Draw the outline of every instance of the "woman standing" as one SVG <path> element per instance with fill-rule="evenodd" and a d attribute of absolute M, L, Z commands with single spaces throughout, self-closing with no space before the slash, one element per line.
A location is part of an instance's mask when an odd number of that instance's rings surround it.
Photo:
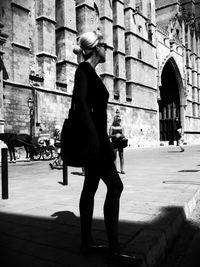
<path fill-rule="evenodd" d="M 99 32 L 86 32 L 80 36 L 78 46 L 74 48 L 74 53 L 83 57 L 84 61 L 80 63 L 76 71 L 75 75 L 73 96 L 75 107 L 83 126 L 80 132 L 84 130 L 84 136 L 88 137 L 86 141 L 87 143 L 88 160 L 85 167 L 85 178 L 80 200 L 79 208 L 80 212 L 81 234 L 81 252 L 85 254 L 95 252 L 102 251 L 105 247 L 96 243 L 93 239 L 91 232 L 92 230 L 92 224 L 94 204 L 94 197 L 97 190 L 100 179 L 102 179 L 107 188 L 107 193 L 104 205 L 104 216 L 105 224 L 109 245 L 109 251 L 112 259 L 124 262 L 125 266 L 127 262 L 134 264 L 133 267 L 141 261 L 133 255 L 128 255 L 123 253 L 118 241 L 118 228 L 119 208 L 120 196 L 123 189 L 123 185 L 116 169 L 114 162 L 114 157 L 111 145 L 107 132 L 107 105 L 109 94 L 105 86 L 95 70 L 96 66 L 100 63 L 105 62 L 105 57 L 107 45 L 103 41 L 103 35 Z"/>
<path fill-rule="evenodd" d="M 120 165 L 120 172 L 121 174 L 125 174 L 124 169 L 124 150 L 121 144 L 121 141 L 124 136 L 124 129 L 121 124 L 121 119 L 119 116 L 115 116 L 112 124 L 110 128 L 109 135 L 112 141 L 113 145 L 113 147 L 115 155 L 115 165 L 117 168 L 117 152 L 119 153 Z"/>

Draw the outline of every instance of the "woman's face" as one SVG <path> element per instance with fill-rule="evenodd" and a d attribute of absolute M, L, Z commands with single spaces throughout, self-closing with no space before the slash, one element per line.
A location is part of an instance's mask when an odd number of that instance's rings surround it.
<path fill-rule="evenodd" d="M 102 41 L 100 41 L 97 46 L 98 46 L 98 53 L 100 61 L 100 63 L 104 63 L 106 59 L 106 54 L 107 44 Z"/>

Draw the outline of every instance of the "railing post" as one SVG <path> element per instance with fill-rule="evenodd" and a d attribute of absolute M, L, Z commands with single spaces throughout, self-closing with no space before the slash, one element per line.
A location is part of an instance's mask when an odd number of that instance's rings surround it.
<path fill-rule="evenodd" d="M 2 199 L 8 199 L 8 160 L 7 156 L 8 150 L 7 148 L 2 148 L 1 151 L 1 162 L 2 167 L 1 169 L 2 174 L 1 172 L 2 179 Z"/>
<path fill-rule="evenodd" d="M 63 161 L 63 185 L 68 185 L 68 167 Z"/>

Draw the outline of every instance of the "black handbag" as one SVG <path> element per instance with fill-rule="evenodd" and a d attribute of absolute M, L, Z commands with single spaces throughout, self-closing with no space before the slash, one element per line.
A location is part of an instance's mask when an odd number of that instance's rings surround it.
<path fill-rule="evenodd" d="M 113 148 L 115 149 L 120 148 L 124 148 L 128 146 L 128 139 L 124 137 L 122 137 L 115 139 L 113 142 Z"/>
<path fill-rule="evenodd" d="M 63 161 L 67 166 L 78 167 L 83 167 L 86 165 L 87 159 L 87 138 L 84 134 L 83 126 L 80 117 L 77 113 L 73 104 L 72 102 L 72 105 L 69 111 L 68 118 L 65 119 L 61 132 L 61 157 Z M 72 101 L 73 103 L 73 98 Z"/>
<path fill-rule="evenodd" d="M 119 142 L 119 147 L 124 148 L 128 146 L 128 139 L 124 137 L 120 139 Z"/>

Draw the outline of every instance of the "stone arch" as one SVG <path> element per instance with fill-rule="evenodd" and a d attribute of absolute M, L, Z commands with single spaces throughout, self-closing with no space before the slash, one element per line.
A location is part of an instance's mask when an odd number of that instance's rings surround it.
<path fill-rule="evenodd" d="M 169 54 L 163 61 L 161 65 L 160 64 L 159 73 L 159 78 L 158 85 L 161 86 L 161 77 L 164 67 L 168 61 L 172 66 L 176 75 L 179 91 L 180 99 L 180 103 L 183 107 L 185 102 L 184 95 L 184 87 L 182 78 L 181 73 L 179 69 L 178 65 L 173 55 Z"/>
<path fill-rule="evenodd" d="M 179 69 L 175 59 L 172 55 L 168 55 L 164 60 L 162 64 L 159 69 L 159 89 L 160 97 L 159 104 L 160 126 L 160 137 L 161 141 L 169 141 L 169 144 L 173 144 L 175 140 L 176 134 L 175 132 L 178 124 L 184 124 L 184 89 L 182 77 Z"/>

